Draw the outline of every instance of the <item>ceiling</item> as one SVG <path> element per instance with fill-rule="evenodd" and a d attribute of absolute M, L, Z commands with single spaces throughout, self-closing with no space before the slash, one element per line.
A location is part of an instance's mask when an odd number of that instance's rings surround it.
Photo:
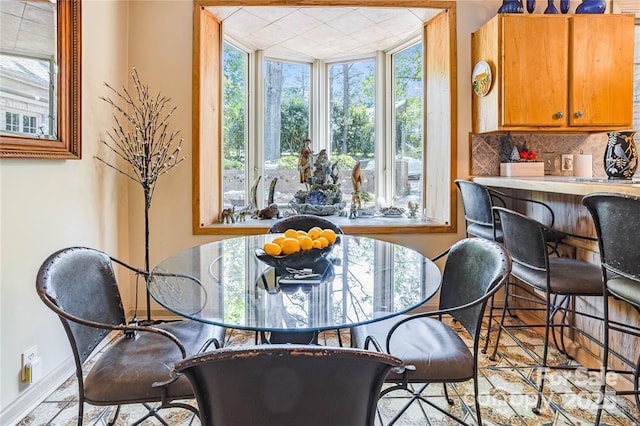
<path fill-rule="evenodd" d="M 27 1 L 17 0 L 0 0 L 0 47 L 4 50 L 19 53 L 48 57 L 54 56 L 56 51 L 56 32 L 55 5 L 47 0 L 31 0 Z"/>
<path fill-rule="evenodd" d="M 318 59 L 326 60 L 370 54 L 376 51 L 384 51 L 420 34 L 423 24 L 442 10 L 438 9 L 417 8 L 291 7 L 267 6 L 257 7 L 211 7 L 206 8 L 222 21 L 224 33 L 251 50 L 264 50 L 266 55 L 307 60 Z"/>

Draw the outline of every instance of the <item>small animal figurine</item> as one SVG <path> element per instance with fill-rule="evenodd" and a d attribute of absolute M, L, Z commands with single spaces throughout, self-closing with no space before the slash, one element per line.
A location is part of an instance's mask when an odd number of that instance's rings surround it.
<path fill-rule="evenodd" d="M 278 218 L 279 216 L 279 210 L 277 204 L 274 203 L 263 209 L 257 212 L 256 217 L 259 219 L 269 219 Z"/>
<path fill-rule="evenodd" d="M 230 207 L 232 208 L 227 208 L 222 210 L 221 214 L 220 221 L 225 224 L 230 223 L 235 223 L 235 218 L 234 211 L 235 207 Z"/>
<path fill-rule="evenodd" d="M 236 216 L 235 218 L 237 222 L 244 222 L 246 221 L 246 217 L 247 211 L 244 209 L 240 211 L 234 216 Z"/>

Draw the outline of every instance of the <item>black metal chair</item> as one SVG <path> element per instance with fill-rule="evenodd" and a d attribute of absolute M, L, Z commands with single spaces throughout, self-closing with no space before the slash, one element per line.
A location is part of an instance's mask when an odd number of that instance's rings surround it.
<path fill-rule="evenodd" d="M 558 255 L 558 245 L 564 237 L 563 233 L 551 229 L 555 221 L 555 216 L 551 207 L 544 202 L 528 198 L 513 196 L 487 187 L 475 182 L 459 179 L 454 182 L 459 189 L 464 210 L 466 235 L 483 238 L 503 243 L 503 231 L 498 217 L 493 210 L 493 206 L 507 207 L 507 201 L 515 203 L 520 202 L 538 208 L 540 216 L 544 218 L 548 230 L 545 233 L 545 239 L 550 251 Z M 494 310 L 509 309 L 508 304 L 498 307 L 492 299 L 489 305 L 489 322 L 484 346 L 482 352 L 486 353 L 493 327 Z M 516 283 L 511 283 L 506 284 L 517 287 Z M 505 299 L 507 304 L 509 299 Z"/>
<path fill-rule="evenodd" d="M 593 342 L 598 343 L 596 338 L 566 322 L 566 317 L 569 313 L 597 319 L 592 315 L 572 309 L 572 298 L 579 296 L 603 296 L 601 271 L 597 265 L 582 260 L 560 257 L 550 257 L 547 248 L 545 235 L 548 230 L 547 226 L 523 214 L 501 207 L 494 207 L 494 211 L 499 215 L 504 237 L 504 244 L 511 254 L 513 263 L 512 276 L 542 293 L 545 297 L 531 297 L 532 292 L 522 296 L 505 291 L 505 305 L 510 296 L 530 304 L 525 307 L 510 306 L 509 310 L 544 311 L 544 324 L 505 325 L 505 309 L 503 311 L 491 359 L 495 358 L 501 333 L 506 328 L 522 327 L 526 328 L 544 327 L 544 344 L 543 355 L 540 361 L 540 378 L 538 400 L 533 412 L 539 413 L 544 385 L 546 369 L 552 367 L 548 365 L 548 350 L 550 333 L 556 347 L 567 356 L 564 340 L 565 330 L 569 329 L 581 334 Z M 560 321 L 556 323 L 555 316 L 560 314 Z M 556 328 L 560 337 L 559 343 L 556 337 Z M 567 368 L 556 366 L 552 368 Z"/>
<path fill-rule="evenodd" d="M 200 421 L 203 426 L 304 425 L 309 426 L 373 426 L 377 402 L 386 376 L 392 368 L 401 366 L 402 362 L 393 356 L 350 348 L 292 345 L 260 345 L 252 347 L 231 347 L 192 357 L 176 363 L 174 370 L 186 376 L 191 382 L 195 392 L 200 414 Z"/>
<path fill-rule="evenodd" d="M 603 309 L 604 323 L 602 370 L 602 379 L 595 425 L 599 424 L 605 398 L 607 373 L 612 371 L 619 374 L 631 375 L 633 379 L 633 390 L 625 391 L 615 391 L 616 395 L 634 395 L 636 406 L 640 409 L 639 377 L 640 373 L 640 358 L 634 362 L 627 355 L 612 350 L 609 345 L 610 331 L 628 334 L 640 338 L 640 330 L 636 327 L 609 319 L 609 295 L 627 303 L 640 313 L 640 246 L 635 236 L 640 228 L 640 196 L 606 193 L 594 193 L 583 197 L 583 203 L 592 215 L 598 237 L 604 287 Z M 609 368 L 609 358 L 611 354 L 628 366 L 627 370 Z"/>
<path fill-rule="evenodd" d="M 79 390 L 79 408 L 77 424 L 82 426 L 84 403 L 100 406 L 118 406 L 109 424 L 114 424 L 119 414 L 121 405 L 138 403 L 144 405 L 149 412 L 134 424 L 138 424 L 150 417 L 156 417 L 161 423 L 167 424 L 157 413 L 160 408 L 178 407 L 197 412 L 192 406 L 178 401 L 193 398 L 194 394 L 189 382 L 184 378 L 172 379 L 171 367 L 175 362 L 199 352 L 212 344 L 217 346 L 224 340 L 225 329 L 191 321 L 172 321 L 150 326 L 127 324 L 113 265 L 117 264 L 137 274 L 147 276 L 145 272 L 132 267 L 97 250 L 81 247 L 71 247 L 55 252 L 44 261 L 37 274 L 36 291 L 45 304 L 59 316 L 70 343 L 76 367 L 76 374 Z M 107 337 L 114 340 L 84 376 L 83 369 L 85 363 Z M 112 331 L 122 331 L 120 336 L 112 336 Z M 159 408 L 149 405 L 159 402 Z"/>
<path fill-rule="evenodd" d="M 451 247 L 445 264 L 440 295 L 439 310 L 431 312 L 393 318 L 353 328 L 352 337 L 356 347 L 367 348 L 372 344 L 379 351 L 398 356 L 405 363 L 405 370 L 400 373 L 391 372 L 386 381 L 396 384 L 383 390 L 382 395 L 397 390 L 406 390 L 414 395 L 389 424 L 395 423 L 414 401 L 422 401 L 465 425 L 463 420 L 430 402 L 422 393 L 429 384 L 461 382 L 473 380 L 477 423 L 482 425 L 478 394 L 477 368 L 479 340 L 483 314 L 487 301 L 506 281 L 511 269 L 511 263 L 508 253 L 496 242 L 480 238 L 463 239 Z M 472 351 L 452 326 L 442 320 L 444 315 L 450 316 L 468 331 L 474 341 Z M 409 387 L 410 382 L 425 384 L 414 392 Z M 450 403 L 454 403 L 449 398 L 445 388 L 445 395 Z"/>
<path fill-rule="evenodd" d="M 283 233 L 289 229 L 308 231 L 314 227 L 319 227 L 323 229 L 331 229 L 337 234 L 343 234 L 342 228 L 324 217 L 307 214 L 300 214 L 284 218 L 276 221 L 268 231 L 268 233 Z M 302 344 L 318 344 L 318 332 L 300 332 L 288 331 L 284 332 L 274 331 L 269 333 L 260 332 L 260 338 L 261 342 L 271 344 L 281 344 L 285 343 Z M 341 347 L 342 341 L 339 330 L 337 330 L 338 340 Z M 259 336 L 256 333 L 256 344 Z"/>

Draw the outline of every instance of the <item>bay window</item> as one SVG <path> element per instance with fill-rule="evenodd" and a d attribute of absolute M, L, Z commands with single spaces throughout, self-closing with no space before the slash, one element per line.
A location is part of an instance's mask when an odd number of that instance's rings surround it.
<path fill-rule="evenodd" d="M 455 191 L 452 185 L 452 153 L 455 142 L 453 114 L 453 56 L 450 46 L 454 33 L 450 11 L 442 11 L 416 32 L 403 37 L 387 48 L 366 53 L 346 50 L 339 59 L 306 57 L 293 53 L 273 54 L 255 47 L 245 39 L 239 42 L 226 34 L 224 22 L 206 9 L 207 0 L 197 0 L 203 7 L 195 14 L 194 37 L 200 55 L 194 63 L 194 97 L 194 233 L 248 233 L 270 227 L 256 220 L 219 229 L 221 209 L 262 209 L 273 201 L 285 212 L 296 191 L 306 189 L 298 169 L 299 152 L 306 138 L 314 155 L 324 149 L 340 172 L 340 186 L 347 209 L 352 200 L 352 170 L 359 161 L 368 207 L 396 206 L 407 209 L 409 202 L 419 206 L 419 218 L 395 218 L 377 222 L 370 220 L 348 221 L 338 215 L 328 217 L 347 229 L 351 226 L 362 232 L 393 232 L 396 227 L 423 232 L 453 231 Z M 220 73 L 211 72 L 217 59 L 221 58 Z M 216 108 L 216 99 L 221 99 L 221 108 Z"/>

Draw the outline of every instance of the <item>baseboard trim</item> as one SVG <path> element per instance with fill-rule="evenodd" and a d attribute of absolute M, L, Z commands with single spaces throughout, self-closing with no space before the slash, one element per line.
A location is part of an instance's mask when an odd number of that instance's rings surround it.
<path fill-rule="evenodd" d="M 31 385 L 24 391 L 12 402 L 3 409 L 0 413 L 0 424 L 5 425 L 15 425 L 38 406 L 48 396 L 67 380 L 75 371 L 74 359 L 70 357 L 61 364 L 39 382 Z"/>

